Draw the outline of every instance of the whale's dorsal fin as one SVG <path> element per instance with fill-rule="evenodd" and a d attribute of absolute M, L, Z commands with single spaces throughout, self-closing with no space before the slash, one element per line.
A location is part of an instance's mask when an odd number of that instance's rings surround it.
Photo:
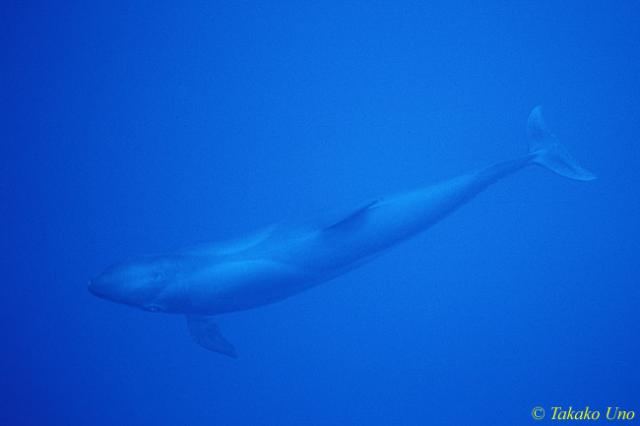
<path fill-rule="evenodd" d="M 373 200 L 353 211 L 346 216 L 342 218 L 338 221 L 324 228 L 324 231 L 349 230 L 356 226 L 360 224 L 362 220 L 366 217 L 367 212 L 379 201 Z"/>
<path fill-rule="evenodd" d="M 217 325 L 214 321 L 212 317 L 193 315 L 186 316 L 189 330 L 192 337 L 198 344 L 208 350 L 226 355 L 237 359 L 237 354 L 233 345 L 223 337 Z"/>

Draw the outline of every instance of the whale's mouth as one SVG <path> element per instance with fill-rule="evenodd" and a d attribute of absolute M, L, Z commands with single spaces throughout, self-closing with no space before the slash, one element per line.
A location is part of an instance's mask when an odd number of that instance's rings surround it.
<path fill-rule="evenodd" d="M 105 299 L 107 298 L 105 294 L 101 292 L 100 291 L 94 280 L 89 280 L 87 286 L 88 291 L 95 296 Z"/>
<path fill-rule="evenodd" d="M 112 302 L 119 303 L 126 303 L 116 299 L 107 291 L 101 288 L 101 286 L 96 283 L 96 280 L 90 280 L 87 287 L 89 292 L 98 298 Z"/>
<path fill-rule="evenodd" d="M 140 308 L 139 305 L 123 298 L 118 297 L 110 291 L 109 287 L 104 285 L 99 278 L 88 281 L 88 291 L 95 296 L 101 299 L 116 303 L 130 306 Z"/>

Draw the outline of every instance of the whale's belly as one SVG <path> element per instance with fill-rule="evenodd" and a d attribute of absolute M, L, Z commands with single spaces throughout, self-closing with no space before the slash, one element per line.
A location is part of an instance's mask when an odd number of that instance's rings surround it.
<path fill-rule="evenodd" d="M 245 260 L 225 263 L 208 268 L 196 274 L 186 283 L 187 303 L 184 310 L 189 312 L 210 315 L 254 308 L 276 302 L 296 294 L 314 284 L 314 275 L 306 273 L 288 265 L 272 261 L 258 260 Z"/>

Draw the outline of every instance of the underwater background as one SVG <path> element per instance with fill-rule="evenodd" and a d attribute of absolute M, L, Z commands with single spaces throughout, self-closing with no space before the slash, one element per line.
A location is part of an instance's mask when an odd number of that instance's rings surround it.
<path fill-rule="evenodd" d="M 2 284 L 1 425 L 371 425 L 530 424 L 533 406 L 604 409 L 609 405 L 640 411 L 640 269 L 640 2 L 377 2 L 22 2 L 8 1 L 2 10 L 2 136 L 1 147 Z M 589 184 L 564 179 L 535 167 L 500 182 L 424 234 L 393 249 L 370 264 L 280 304 L 220 317 L 218 323 L 240 354 L 237 361 L 202 349 L 190 340 L 183 317 L 144 312 L 100 300 L 86 290 L 88 280 L 113 263 L 141 254 L 166 252 L 196 243 L 236 237 L 283 219 L 307 219 L 328 210 L 359 207 L 362 201 L 436 182 L 526 152 L 525 122 L 529 111 L 542 103 L 551 128 L 580 163 L 600 177 Z"/>

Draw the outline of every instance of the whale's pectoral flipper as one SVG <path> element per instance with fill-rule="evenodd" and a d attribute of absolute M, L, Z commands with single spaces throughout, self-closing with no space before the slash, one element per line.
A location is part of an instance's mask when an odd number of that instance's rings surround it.
<path fill-rule="evenodd" d="M 571 179 L 585 181 L 596 179 L 596 175 L 581 167 L 562 145 L 559 144 L 556 136 L 548 128 L 542 115 L 542 108 L 538 106 L 532 110 L 529 116 L 527 124 L 527 133 L 529 140 L 529 152 L 536 155 L 533 161 L 537 164 L 547 168 L 560 175 Z"/>
<path fill-rule="evenodd" d="M 342 218 L 338 221 L 324 228 L 325 231 L 343 230 L 347 231 L 353 229 L 354 226 L 357 226 L 362 223 L 367 213 L 374 205 L 378 203 L 378 200 L 373 200 L 355 210 L 351 212 L 346 216 Z"/>
<path fill-rule="evenodd" d="M 216 352 L 235 358 L 237 358 L 237 354 L 233 345 L 222 336 L 218 326 L 212 317 L 192 315 L 186 316 L 189 331 L 192 337 L 197 343 L 208 350 Z"/>

